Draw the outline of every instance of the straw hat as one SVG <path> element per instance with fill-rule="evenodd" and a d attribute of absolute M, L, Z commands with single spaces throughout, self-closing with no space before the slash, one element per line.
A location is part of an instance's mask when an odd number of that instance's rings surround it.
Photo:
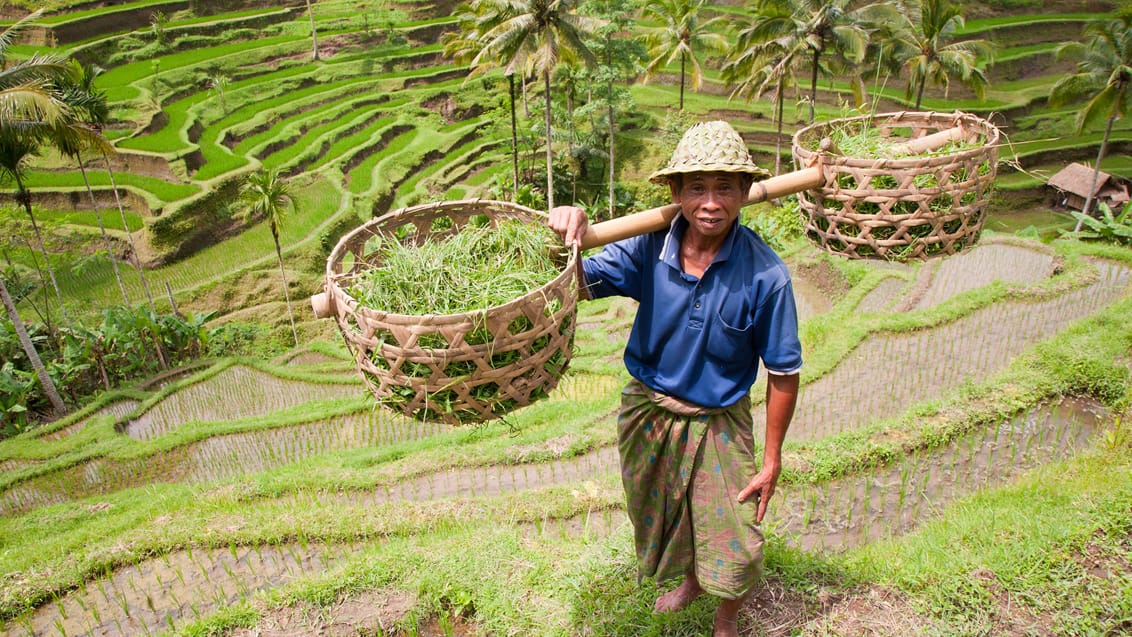
<path fill-rule="evenodd" d="M 770 173 L 755 165 L 746 146 L 738 132 L 726 122 L 717 120 L 695 124 L 688 129 L 677 146 L 667 166 L 651 175 L 649 179 L 652 183 L 665 184 L 671 175 L 698 172 L 725 172 L 750 174 L 757 179 L 768 177 Z"/>

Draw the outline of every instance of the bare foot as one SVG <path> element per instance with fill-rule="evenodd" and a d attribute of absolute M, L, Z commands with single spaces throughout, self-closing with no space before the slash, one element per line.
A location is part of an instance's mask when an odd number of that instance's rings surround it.
<path fill-rule="evenodd" d="M 654 611 L 658 613 L 666 613 L 678 611 L 684 608 L 697 598 L 704 593 L 693 573 L 689 574 L 678 587 L 658 597 L 654 605 Z"/>
<path fill-rule="evenodd" d="M 715 616 L 713 630 L 713 637 L 738 637 L 737 619 L 739 611 L 745 602 L 746 598 L 741 598 L 734 600 L 722 600 L 716 611 Z"/>
<path fill-rule="evenodd" d="M 737 618 L 722 618 L 717 610 L 714 623 L 712 637 L 738 637 Z"/>

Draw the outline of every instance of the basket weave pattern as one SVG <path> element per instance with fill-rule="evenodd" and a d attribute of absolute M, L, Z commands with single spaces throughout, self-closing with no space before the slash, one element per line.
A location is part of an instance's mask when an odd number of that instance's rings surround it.
<path fill-rule="evenodd" d="M 953 113 L 902 112 L 842 119 L 807 127 L 795 133 L 792 144 L 795 161 L 805 167 L 820 161 L 827 181 L 821 188 L 799 193 L 799 203 L 807 215 L 806 230 L 808 236 L 827 251 L 851 257 L 903 259 L 955 254 L 976 242 L 982 229 L 997 168 L 999 131 L 987 121 L 969 114 Z M 868 126 L 878 129 L 883 137 L 912 139 L 958 126 L 976 145 L 945 155 L 884 159 L 861 159 L 812 151 L 833 126 Z"/>
<path fill-rule="evenodd" d="M 501 306 L 459 314 L 414 316 L 389 313 L 362 306 L 346 291 L 355 277 L 369 268 L 381 267 L 376 249 L 367 251 L 367 242 L 378 233 L 404 235 L 403 241 L 419 245 L 427 238 L 435 240 L 459 231 L 474 218 L 486 217 L 491 224 L 509 218 L 544 224 L 543 214 L 511 203 L 485 200 L 463 200 L 425 204 L 396 210 L 364 224 L 341 239 L 328 259 L 325 285 L 335 319 L 353 355 L 362 379 L 379 401 L 414 418 L 459 424 L 489 420 L 535 401 L 554 388 L 567 367 L 572 352 L 577 291 L 577 251 L 565 259 L 561 273 L 545 285 Z"/>

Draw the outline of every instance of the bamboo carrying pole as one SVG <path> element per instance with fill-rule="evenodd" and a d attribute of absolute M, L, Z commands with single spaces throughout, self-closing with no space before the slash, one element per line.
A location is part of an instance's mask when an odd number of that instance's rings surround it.
<path fill-rule="evenodd" d="M 581 249 L 589 249 L 631 237 L 667 228 L 680 209 L 678 204 L 669 204 L 589 226 L 581 242 Z M 825 182 L 825 172 L 819 164 L 753 183 L 743 206 L 778 198 L 821 187 Z M 918 155 L 944 146 L 952 141 L 966 139 L 970 133 L 962 126 L 956 126 L 894 146 L 891 151 L 894 156 Z M 825 152 L 833 152 L 832 142 L 827 138 L 822 140 L 821 149 Z"/>
<path fill-rule="evenodd" d="M 681 208 L 677 203 L 663 206 L 603 222 L 590 226 L 583 237 L 581 247 L 585 249 L 596 247 L 634 236 L 667 228 Z M 825 182 L 824 172 L 819 165 L 774 177 L 752 184 L 744 206 L 819 187 Z"/>
<path fill-rule="evenodd" d="M 679 204 L 669 204 L 589 226 L 580 243 L 582 249 L 593 248 L 638 235 L 665 229 L 680 210 Z M 778 198 L 823 186 L 826 178 L 820 159 L 816 165 L 753 183 L 743 206 Z M 960 125 L 910 140 L 889 150 L 896 157 L 921 154 L 944 146 L 952 141 L 969 139 L 971 131 Z M 328 318 L 334 314 L 329 296 L 325 292 L 312 295 L 310 299 L 316 318 Z M 821 141 L 820 147 L 823 153 L 835 152 L 831 141 L 827 138 Z"/>

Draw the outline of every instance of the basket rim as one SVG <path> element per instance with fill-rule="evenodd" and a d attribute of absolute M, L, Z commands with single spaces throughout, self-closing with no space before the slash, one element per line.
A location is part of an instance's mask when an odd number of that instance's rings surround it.
<path fill-rule="evenodd" d="M 930 167 L 983 154 L 996 149 L 1001 133 L 997 126 L 985 119 L 973 114 L 960 111 L 949 113 L 929 111 L 897 111 L 885 113 L 868 114 L 813 123 L 795 132 L 790 143 L 795 158 L 805 164 L 818 156 L 824 166 L 851 166 L 855 168 L 873 168 L 877 169 Z M 804 147 L 800 142 L 804 137 L 839 123 L 884 119 L 884 124 L 899 125 L 903 122 L 914 123 L 918 121 L 963 123 L 976 126 L 988 138 L 979 146 L 944 155 L 918 155 L 901 158 L 860 158 L 814 151 Z"/>
<path fill-rule="evenodd" d="M 414 325 L 426 320 L 429 325 L 442 325 L 460 323 L 474 316 L 490 316 L 511 311 L 525 300 L 536 295 L 549 299 L 553 296 L 550 291 L 562 286 L 564 277 L 574 277 L 580 254 L 580 248 L 576 245 L 570 250 L 565 264 L 559 274 L 541 286 L 503 304 L 458 313 L 442 314 L 400 314 L 364 306 L 337 283 L 347 275 L 334 272 L 332 267 L 343 255 L 346 245 L 357 235 L 398 217 L 408 217 L 425 211 L 459 207 L 477 206 L 507 208 L 512 212 L 529 215 L 536 219 L 548 217 L 546 213 L 516 203 L 497 200 L 476 198 L 469 199 L 435 202 L 400 208 L 370 220 L 343 236 L 328 257 L 325 287 L 337 301 L 343 301 L 350 312 L 364 315 L 367 319 L 383 322 Z"/>

